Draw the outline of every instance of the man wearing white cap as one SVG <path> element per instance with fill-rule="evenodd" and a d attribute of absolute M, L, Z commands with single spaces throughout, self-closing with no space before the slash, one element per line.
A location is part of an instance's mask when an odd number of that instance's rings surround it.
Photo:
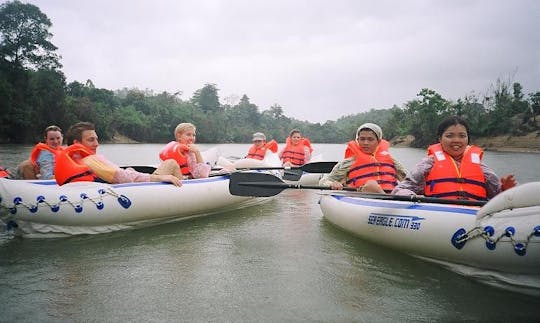
<path fill-rule="evenodd" d="M 406 170 L 402 164 L 394 159 L 388 150 L 389 146 L 388 142 L 382 138 L 382 129 L 377 125 L 373 123 L 364 123 L 357 130 L 356 135 L 356 139 L 349 142 L 345 152 L 345 159 L 337 164 L 329 174 L 325 176 L 320 180 L 319 184 L 323 186 L 329 186 L 333 189 L 340 190 L 345 186 L 357 188 L 359 191 L 377 193 L 390 193 L 397 183 L 405 178 L 406 174 Z"/>
<path fill-rule="evenodd" d="M 250 148 L 245 158 L 250 158 L 259 160 L 263 160 L 268 149 L 275 153 L 276 151 L 277 153 L 278 145 L 274 139 L 267 143 L 265 134 L 261 132 L 257 132 L 253 134 L 253 138 L 252 140 L 253 144 Z"/>

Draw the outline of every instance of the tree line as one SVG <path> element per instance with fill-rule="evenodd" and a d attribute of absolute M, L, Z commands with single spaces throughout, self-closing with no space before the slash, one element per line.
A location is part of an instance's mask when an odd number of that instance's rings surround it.
<path fill-rule="evenodd" d="M 201 143 L 250 143 L 252 133 L 262 131 L 269 137 L 283 143 L 292 128 L 297 128 L 314 143 L 343 143 L 353 138 L 357 127 L 364 122 L 375 122 L 382 126 L 385 139 L 413 134 L 415 147 L 424 147 L 436 141 L 436 125 L 448 115 L 461 115 L 470 122 L 472 137 L 480 137 L 504 134 L 520 135 L 539 129 L 537 118 L 540 112 L 540 91 L 524 95 L 521 83 L 497 80 L 486 95 L 471 94 L 454 102 L 446 99 L 432 89 L 421 89 L 416 97 L 400 106 L 369 111 L 342 117 L 336 120 L 323 123 L 312 123 L 287 117 L 278 103 L 263 111 L 244 94 L 237 102 L 221 103 L 216 84 L 206 83 L 188 99 L 181 99 L 181 93 L 155 92 L 136 88 L 115 90 L 96 88 L 91 80 L 67 83 L 56 47 L 51 41 L 53 35 L 49 32 L 52 22 L 37 6 L 16 1 L 11 1 L 0 5 L 0 143 L 32 144 L 42 139 L 44 127 L 55 124 L 65 130 L 72 124 L 79 121 L 93 122 L 102 141 L 108 141 L 120 134 L 139 142 L 162 143 L 172 140 L 174 127 L 181 122 L 191 122 L 197 126 L 197 140 Z"/>

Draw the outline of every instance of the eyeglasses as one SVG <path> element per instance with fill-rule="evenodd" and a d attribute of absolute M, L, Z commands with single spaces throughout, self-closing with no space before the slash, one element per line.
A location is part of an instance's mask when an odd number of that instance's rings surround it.
<path fill-rule="evenodd" d="M 263 142 L 263 140 L 253 140 L 253 142 L 257 143 L 258 142 Z"/>

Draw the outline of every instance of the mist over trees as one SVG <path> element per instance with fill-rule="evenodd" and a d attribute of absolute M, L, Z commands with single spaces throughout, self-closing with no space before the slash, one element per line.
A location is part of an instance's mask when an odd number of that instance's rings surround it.
<path fill-rule="evenodd" d="M 18 1 L 11 1 L 0 5 L 0 143 L 21 143 L 32 144 L 41 141 L 43 128 L 54 123 L 65 130 L 72 124 L 79 121 L 93 122 L 102 141 L 109 141 L 118 133 L 140 142 L 164 143 L 173 139 L 173 130 L 179 122 L 193 122 L 197 127 L 197 141 L 203 143 L 250 143 L 252 133 L 259 131 L 265 132 L 268 138 L 283 142 L 291 129 L 297 128 L 314 143 L 342 143 L 352 139 L 358 126 L 365 122 L 375 122 L 382 126 L 385 138 L 390 139 L 397 136 L 414 135 L 414 147 L 424 147 L 436 141 L 436 125 L 448 115 L 461 115 L 470 122 L 471 136 L 478 137 L 505 134 L 519 135 L 538 130 L 537 116 L 540 112 L 540 92 L 524 94 L 520 82 L 496 80 L 486 95 L 471 94 L 452 103 L 432 89 L 421 89 L 415 98 L 403 104 L 386 109 L 374 109 L 323 123 L 312 123 L 287 117 L 280 105 L 276 104 L 264 110 L 251 102 L 247 93 L 235 100 L 221 100 L 217 84 L 206 83 L 187 100 L 181 99 L 181 93 L 155 92 L 148 89 L 126 88 L 114 91 L 95 87 L 92 81 L 66 83 L 56 46 L 51 41 L 53 36 L 49 30 L 53 23 L 36 6 Z"/>

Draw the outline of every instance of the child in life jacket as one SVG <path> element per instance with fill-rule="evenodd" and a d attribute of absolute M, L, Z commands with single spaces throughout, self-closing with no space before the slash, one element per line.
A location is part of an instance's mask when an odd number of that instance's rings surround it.
<path fill-rule="evenodd" d="M 211 170 L 211 166 L 205 163 L 199 149 L 195 144 L 196 132 L 196 127 L 190 123 L 180 123 L 175 129 L 174 133 L 176 141 L 171 141 L 163 148 L 159 154 L 161 161 L 174 160 L 180 168 L 182 175 L 186 178 L 205 178 L 209 176 Z"/>

